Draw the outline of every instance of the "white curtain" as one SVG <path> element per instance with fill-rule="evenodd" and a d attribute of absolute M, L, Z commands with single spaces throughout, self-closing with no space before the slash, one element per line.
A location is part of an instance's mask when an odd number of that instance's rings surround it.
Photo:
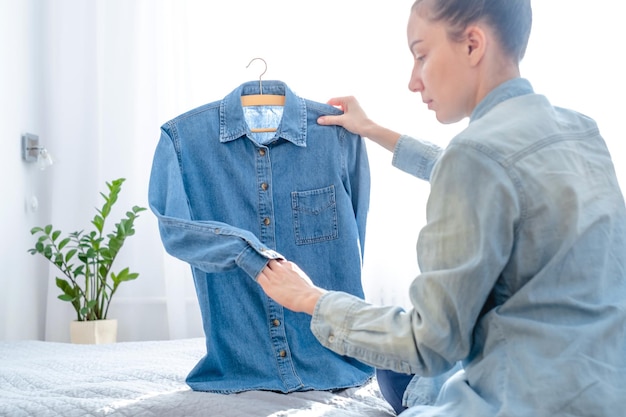
<path fill-rule="evenodd" d="M 406 44 L 406 19 L 413 0 L 387 2 L 351 0 L 320 0 L 316 2 L 235 0 L 218 2 L 203 0 L 42 0 L 45 55 L 42 59 L 44 130 L 48 148 L 57 161 L 48 171 L 53 185 L 50 221 L 65 232 L 86 228 L 102 201 L 99 192 L 105 190 L 105 182 L 122 176 L 126 179 L 109 228 L 132 204 L 147 207 L 148 178 L 161 124 L 187 110 L 222 97 L 243 82 L 256 79 L 264 68 L 257 62 L 246 68 L 251 59 L 260 55 L 269 63 L 264 79 L 284 80 L 298 95 L 321 102 L 338 95 L 356 95 L 373 119 L 404 133 L 417 134 L 443 146 L 466 122 L 442 127 L 406 87 L 412 63 Z M 609 30 L 619 26 L 609 0 L 594 2 L 594 9 L 608 9 L 596 21 L 599 39 L 587 29 L 594 24 L 584 1 L 535 2 L 535 30 L 523 68 L 537 89 L 562 105 L 572 105 L 598 119 L 619 166 L 626 166 L 618 150 L 618 139 L 622 139 L 619 108 L 602 100 L 610 89 L 618 98 L 626 93 L 622 79 L 625 67 L 617 55 L 619 35 Z M 202 336 L 200 317 L 189 267 L 164 253 L 154 216 L 147 210 L 136 222 L 137 235 L 130 237 L 117 260 L 117 267 L 130 266 L 141 277 L 120 287 L 109 316 L 119 320 L 119 340 L 163 339 Z M 375 145 L 368 146 L 372 171 L 372 197 L 366 248 L 364 280 L 367 298 L 374 302 L 407 305 L 407 287 L 418 271 L 414 248 L 419 229 L 423 225 L 428 186 L 390 167 L 391 155 Z M 46 316 L 46 340 L 68 341 L 68 322 L 74 318 L 70 304 L 55 299 L 59 292 L 50 278 Z M 599 41 L 617 58 L 597 54 Z M 586 30 L 581 30 L 576 16 L 582 17 Z M 559 32 L 554 30 L 555 18 L 560 21 Z M 542 63 L 550 59 L 549 69 Z"/>
<path fill-rule="evenodd" d="M 45 3 L 44 17 L 46 50 L 44 80 L 47 114 L 46 135 L 56 163 L 49 169 L 53 185 L 51 222 L 64 231 L 74 231 L 92 227 L 89 222 L 103 201 L 98 192 L 106 191 L 105 182 L 121 177 L 126 178 L 117 204 L 109 220 L 109 231 L 132 205 L 147 207 L 147 188 L 153 152 L 162 122 L 190 104 L 184 102 L 185 64 L 177 59 L 171 61 L 165 58 L 172 55 L 174 44 L 184 45 L 184 32 L 172 30 L 169 24 L 184 28 L 184 22 L 172 15 L 174 2 L 107 0 L 99 1 L 62 0 Z M 141 274 L 137 280 L 123 284 L 118 291 L 111 306 L 108 317 L 119 319 L 119 340 L 165 339 L 199 336 L 202 331 L 189 267 L 163 253 L 154 216 L 146 210 L 136 222 L 136 235 L 129 238 L 113 267 L 118 270 L 126 266 Z M 70 304 L 55 299 L 60 292 L 50 278 L 46 320 L 46 340 L 65 341 L 68 337 L 68 322 L 75 317 Z M 51 279 L 58 272 L 51 267 Z"/>

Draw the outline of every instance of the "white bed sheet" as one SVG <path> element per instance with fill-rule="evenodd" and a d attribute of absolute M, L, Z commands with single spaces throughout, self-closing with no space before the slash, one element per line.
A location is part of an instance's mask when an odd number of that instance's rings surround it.
<path fill-rule="evenodd" d="M 288 417 L 351 417 L 388 417 L 396 415 L 380 394 L 375 380 L 362 387 L 334 392 L 314 391 L 285 394 L 263 391 L 255 391 L 226 395 L 192 391 L 185 383 L 186 375 L 204 353 L 204 339 L 198 338 L 166 341 L 126 342 L 101 345 L 83 345 L 35 341 L 0 342 L 0 416 L 14 417 L 31 416 L 61 416 L 65 417 L 106 416 L 152 416 Z"/>

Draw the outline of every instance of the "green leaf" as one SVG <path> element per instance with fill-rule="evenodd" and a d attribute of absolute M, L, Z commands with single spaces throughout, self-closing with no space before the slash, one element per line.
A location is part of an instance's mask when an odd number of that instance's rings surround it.
<path fill-rule="evenodd" d="M 104 264 L 101 265 L 98 271 L 99 276 L 105 278 L 108 271 L 110 264 L 107 263 L 106 265 Z"/>
<path fill-rule="evenodd" d="M 73 272 L 74 276 L 77 276 L 84 275 L 84 272 L 85 266 L 86 265 L 82 264 L 75 268 Z"/>
<path fill-rule="evenodd" d="M 105 198 L 106 202 L 103 206 L 100 212 L 102 215 L 102 219 L 107 218 L 110 213 L 112 205 L 109 198 L 107 198 L 104 194 L 100 194 Z"/>
<path fill-rule="evenodd" d="M 115 253 L 119 252 L 119 251 L 122 247 L 123 244 L 123 240 L 118 239 L 113 236 L 109 239 L 109 244 L 110 252 Z"/>
<path fill-rule="evenodd" d="M 71 238 L 67 237 L 66 236 L 58 245 L 58 249 L 61 250 L 71 241 Z"/>
<path fill-rule="evenodd" d="M 64 293 L 58 297 L 58 298 L 64 301 L 74 301 L 78 296 L 78 290 L 72 286 L 69 282 L 64 279 L 56 277 L 56 283 L 57 287 L 61 289 Z"/>
<path fill-rule="evenodd" d="M 96 228 L 99 232 L 102 232 L 104 225 L 105 222 L 104 217 L 106 217 L 106 215 L 102 216 L 97 215 L 95 216 L 94 217 L 92 223 Z"/>
<path fill-rule="evenodd" d="M 119 283 L 136 279 L 139 275 L 138 273 L 131 273 L 129 272 L 129 268 L 125 268 L 117 274 L 111 273 L 112 280 L 116 283 L 120 284 Z"/>
<path fill-rule="evenodd" d="M 81 230 L 82 231 L 78 231 L 70 233 L 70 236 L 75 239 L 80 239 L 81 234 L 82 236 L 83 231 Z"/>
<path fill-rule="evenodd" d="M 77 251 L 77 249 L 70 249 L 65 255 L 65 262 L 69 262 L 76 253 Z"/>

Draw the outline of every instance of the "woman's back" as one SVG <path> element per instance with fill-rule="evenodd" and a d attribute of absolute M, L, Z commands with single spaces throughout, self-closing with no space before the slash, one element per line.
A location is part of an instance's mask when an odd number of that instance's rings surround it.
<path fill-rule="evenodd" d="M 618 416 L 626 395 L 626 248 L 626 211 L 608 151 L 593 121 L 574 112 L 552 107 L 544 97 L 532 93 L 505 101 L 471 124 L 466 131 L 452 141 L 450 149 L 473 150 L 501 167 L 503 175 L 492 180 L 512 187 L 516 196 L 516 207 L 502 207 L 502 216 L 509 216 L 514 238 L 510 257 L 499 278 L 473 334 L 473 349 L 465 365 L 465 377 L 472 391 L 488 401 L 484 406 L 496 415 L 535 416 Z"/>

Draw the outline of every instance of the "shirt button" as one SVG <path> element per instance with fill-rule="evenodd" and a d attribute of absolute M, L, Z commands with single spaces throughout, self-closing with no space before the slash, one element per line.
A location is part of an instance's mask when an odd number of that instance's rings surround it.
<path fill-rule="evenodd" d="M 260 156 L 265 156 L 266 152 L 266 150 L 264 149 L 259 149 L 259 152 Z"/>
<path fill-rule="evenodd" d="M 264 191 L 266 191 L 268 188 L 268 184 L 266 183 L 262 183 L 261 185 L 261 189 Z"/>
<path fill-rule="evenodd" d="M 264 225 L 268 226 L 270 224 L 270 220 L 269 218 L 265 218 L 263 221 Z"/>
<path fill-rule="evenodd" d="M 332 335 L 331 334 L 328 338 L 328 342 L 331 343 L 333 343 L 335 341 L 335 337 Z"/>
<path fill-rule="evenodd" d="M 286 357 L 287 354 L 285 350 L 281 350 L 279 353 L 279 356 L 283 358 Z"/>
<path fill-rule="evenodd" d="M 276 327 L 280 326 L 281 323 L 280 322 L 278 319 L 274 319 L 272 322 L 272 325 Z"/>

